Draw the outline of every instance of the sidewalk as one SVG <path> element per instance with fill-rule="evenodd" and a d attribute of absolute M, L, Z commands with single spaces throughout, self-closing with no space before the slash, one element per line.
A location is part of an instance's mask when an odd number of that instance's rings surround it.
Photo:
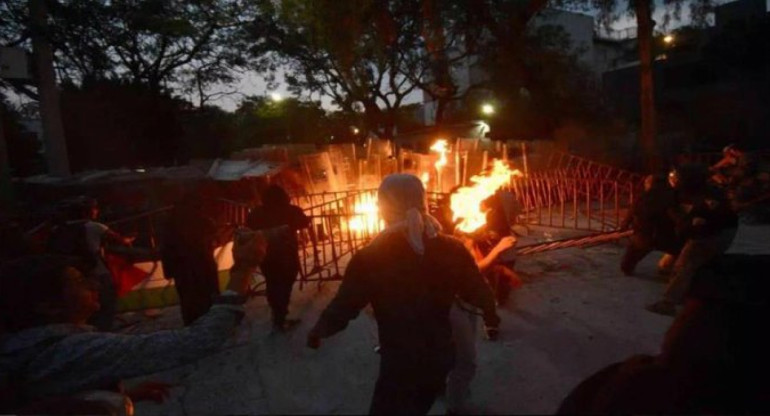
<path fill-rule="evenodd" d="M 525 281 L 524 287 L 514 293 L 511 303 L 499 312 L 502 319 L 500 340 L 496 342 L 479 340 L 479 367 L 473 387 L 473 402 L 481 414 L 549 414 L 555 411 L 563 398 L 579 381 L 607 365 L 638 353 L 656 354 L 671 319 L 644 311 L 644 305 L 658 298 L 665 285 L 655 279 L 657 254 L 650 255 L 639 265 L 637 277 L 625 277 L 618 271 L 622 247 L 609 244 L 587 249 L 567 249 L 522 258 L 517 267 Z M 136 415 L 315 414 L 359 414 L 367 412 L 377 372 L 378 355 L 373 352 L 376 341 L 376 326 L 369 310 L 365 311 L 343 332 L 325 341 L 317 352 L 305 348 L 305 335 L 338 288 L 335 282 L 319 289 L 312 285 L 293 294 L 291 312 L 302 319 L 302 326 L 287 335 L 270 335 L 269 309 L 264 298 L 253 299 L 247 305 L 247 315 L 233 340 L 222 351 L 195 364 L 130 381 L 157 380 L 175 383 L 171 399 L 163 404 L 137 403 Z M 770 230 L 768 226 L 742 227 L 733 248 L 749 253 L 768 252 L 764 238 Z M 167 308 L 159 319 L 141 324 L 133 329 L 138 332 L 181 326 L 178 308 Z M 430 413 L 444 414 L 444 403 L 439 400 Z"/>

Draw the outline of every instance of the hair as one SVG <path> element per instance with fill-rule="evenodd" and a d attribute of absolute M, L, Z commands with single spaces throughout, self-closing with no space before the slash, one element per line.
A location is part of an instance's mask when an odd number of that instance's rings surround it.
<path fill-rule="evenodd" d="M 50 317 L 41 312 L 39 306 L 44 303 L 62 303 L 65 284 L 64 271 L 70 267 L 81 269 L 82 265 L 79 259 L 67 256 L 48 254 L 42 254 L 23 257 L 0 266 L 0 319 L 2 319 L 2 326 L 6 331 L 13 332 L 49 323 Z"/>
<path fill-rule="evenodd" d="M 272 184 L 263 191 L 261 195 L 262 203 L 267 206 L 286 206 L 290 205 L 290 198 L 288 194 L 280 185 Z"/>

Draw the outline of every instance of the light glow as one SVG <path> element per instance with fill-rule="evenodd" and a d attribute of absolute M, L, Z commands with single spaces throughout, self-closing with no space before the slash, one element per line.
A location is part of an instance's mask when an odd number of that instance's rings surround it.
<path fill-rule="evenodd" d="M 500 160 L 494 160 L 491 171 L 469 178 L 473 185 L 459 188 L 451 197 L 451 209 L 453 213 L 453 221 L 462 220 L 457 224 L 457 229 L 466 233 L 472 233 L 486 224 L 486 212 L 482 211 L 481 203 L 492 195 L 499 189 L 509 184 L 511 176 L 524 176 L 518 169 L 510 169 L 506 163 Z"/>

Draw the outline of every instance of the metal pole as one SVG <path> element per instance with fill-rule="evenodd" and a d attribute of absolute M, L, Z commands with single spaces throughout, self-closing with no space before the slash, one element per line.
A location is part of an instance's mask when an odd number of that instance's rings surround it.
<path fill-rule="evenodd" d="M 526 142 L 522 142 L 521 145 L 522 151 L 522 155 L 524 167 L 524 175 L 527 176 L 529 175 L 527 149 Z"/>

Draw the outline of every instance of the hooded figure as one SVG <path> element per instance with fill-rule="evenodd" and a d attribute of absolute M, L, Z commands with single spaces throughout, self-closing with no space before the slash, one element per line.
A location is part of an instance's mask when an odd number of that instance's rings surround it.
<path fill-rule="evenodd" d="M 300 321 L 291 319 L 287 321 L 288 307 L 293 286 L 300 268 L 298 249 L 297 232 L 303 228 L 307 228 L 310 224 L 310 219 L 305 215 L 300 207 L 291 205 L 289 196 L 284 189 L 277 185 L 271 185 L 261 194 L 262 204 L 251 211 L 246 221 L 246 226 L 254 230 L 265 230 L 283 227 L 283 232 L 276 231 L 270 232 L 266 257 L 260 269 L 265 276 L 267 299 L 272 311 L 273 327 L 276 332 L 281 332 L 295 326 Z"/>
<path fill-rule="evenodd" d="M 308 335 L 308 347 L 319 348 L 321 338 L 329 337 L 344 329 L 367 304 L 371 304 L 378 324 L 381 360 L 380 371 L 370 409 L 370 414 L 426 414 L 444 385 L 448 371 L 452 368 L 454 357 L 449 311 L 456 297 L 483 310 L 486 323 L 498 325 L 493 295 L 470 254 L 459 240 L 439 233 L 438 221 L 427 214 L 425 191 L 421 181 L 413 175 L 397 174 L 386 177 L 378 191 L 379 211 L 386 224 L 386 229 L 368 245 L 353 255 L 337 294 Z"/>

